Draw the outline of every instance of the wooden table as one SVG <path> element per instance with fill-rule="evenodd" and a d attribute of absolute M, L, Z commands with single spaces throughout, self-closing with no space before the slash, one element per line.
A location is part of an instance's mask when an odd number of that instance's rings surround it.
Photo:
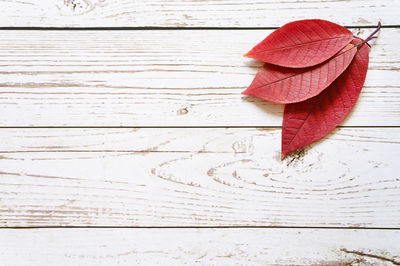
<path fill-rule="evenodd" d="M 173 0 L 114 1 L 108 0 L 11 0 L 0 2 L 0 255 L 0 265 L 178 265 L 182 264 L 227 265 L 281 264 L 286 265 L 400 265 L 400 0 L 319 1 Z M 283 107 L 239 94 L 251 81 L 261 63 L 241 56 L 275 29 L 287 22 L 305 18 L 327 19 L 348 27 L 358 36 L 366 37 L 380 20 L 384 27 L 372 47 L 366 83 L 354 110 L 340 127 L 323 140 L 304 149 L 284 160 L 280 161 L 280 138 Z"/>

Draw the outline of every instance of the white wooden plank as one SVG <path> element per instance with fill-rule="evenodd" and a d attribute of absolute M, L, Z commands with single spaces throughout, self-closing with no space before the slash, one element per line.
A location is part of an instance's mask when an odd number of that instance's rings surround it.
<path fill-rule="evenodd" d="M 38 229 L 20 230 L 6 229 L 0 230 L 0 259 L 3 265 L 11 266 L 18 265 L 114 265 L 265 265 L 400 265 L 400 232 L 395 230 L 343 230 L 277 229 L 155 229 L 100 229 Z"/>
<path fill-rule="evenodd" d="M 240 94 L 251 82 L 260 64 L 241 55 L 272 31 L 268 30 L 220 30 L 198 31 L 194 30 L 170 31 L 3 31 L 0 41 L 0 114 L 0 126 L 280 126 L 283 107 Z M 348 126 L 400 126 L 400 51 L 400 29 L 385 29 L 372 48 L 370 68 L 364 90 L 352 115 L 342 124 Z M 372 30 L 363 28 L 358 34 L 365 37 Z"/>
<path fill-rule="evenodd" d="M 0 177 L 0 226 L 220 226 L 224 225 L 298 226 L 383 227 L 400 228 L 400 187 L 398 159 L 400 155 L 400 128 L 342 128 L 324 140 L 285 160 L 280 161 L 280 129 L 243 129 L 187 128 L 182 129 L 51 129 L 1 130 Z"/>
<path fill-rule="evenodd" d="M 379 19 L 385 24 L 398 24 L 398 14 L 400 10 L 399 0 L 357 0 L 347 1 L 333 0 L 316 1 L 310 0 L 300 1 L 290 0 L 286 1 L 268 0 L 260 1 L 238 0 L 207 0 L 203 1 L 151 0 L 141 1 L 113 0 L 24 0 L 22 1 L 0 1 L 0 8 L 1 19 L 0 26 L 7 27 L 17 26 L 64 27 L 115 27 L 120 26 L 137 27 L 150 26 L 173 27 L 278 27 L 287 22 L 299 19 L 318 18 L 330 20 L 345 25 L 361 25 L 366 26 L 375 25 Z"/>
<path fill-rule="evenodd" d="M 254 144 L 261 151 L 266 148 L 272 152 L 280 153 L 280 139 L 281 129 L 273 128 L 67 128 L 2 128 L 0 132 L 0 152 L 47 152 L 52 151 L 57 152 L 61 151 L 106 152 L 119 152 L 123 151 L 132 152 L 202 152 L 229 153 L 233 152 L 242 153 L 254 153 Z M 350 140 L 360 145 L 371 142 L 375 143 L 379 142 L 397 145 L 399 144 L 400 128 L 338 128 L 321 142 L 338 141 L 345 142 Z"/>

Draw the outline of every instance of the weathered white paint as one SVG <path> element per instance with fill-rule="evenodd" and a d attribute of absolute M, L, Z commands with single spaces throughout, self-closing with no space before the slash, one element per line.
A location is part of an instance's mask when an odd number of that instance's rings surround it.
<path fill-rule="evenodd" d="M 15 226 L 202 226 L 240 225 L 285 226 L 400 227 L 400 187 L 398 159 L 400 155 L 400 128 L 360 128 L 354 129 L 344 128 L 302 152 L 280 161 L 280 129 L 242 129 L 188 128 L 182 129 L 24 129 L 2 129 L 0 161 L 0 225 L 4 227 Z"/>
<path fill-rule="evenodd" d="M 0 114 L 0 126 L 193 126 L 281 126 L 283 106 L 239 94 L 252 82 L 260 63 L 242 56 L 245 52 L 271 32 L 270 30 L 234 30 L 182 31 L 165 30 L 161 31 L 3 31 L 0 41 Z M 371 61 L 366 83 L 355 110 L 342 125 L 348 126 L 400 126 L 400 30 L 385 28 L 371 50 Z M 361 29 L 357 34 L 366 37 L 371 29 Z"/>
<path fill-rule="evenodd" d="M 0 227 L 19 226 L 218 226 L 222 225 L 253 226 L 400 227 L 399 144 L 400 128 L 344 128 L 337 130 L 326 139 L 283 161 L 279 161 L 280 129 L 232 128 L 65 129 L 1 128 L 0 133 Z M 281 125 L 282 107 L 239 95 L 250 82 L 260 64 L 240 56 L 272 31 L 267 30 L 45 31 L 2 30 L 0 40 L 0 126 L 215 126 L 277 126 Z M 231 229 L 143 229 L 74 229 L 68 228 L 20 230 L 1 228 L 0 233 L 0 265 L 72 265 L 193 264 L 244 265 L 267 264 L 306 265 L 385 265 L 400 264 L 399 230 L 260 229 L 241 228 Z M 46 0 L 24 0 L 20 1 L 0 1 L 0 27 L 204 27 L 278 27 L 291 20 L 319 17 L 348 26 L 374 26 L 379 19 L 384 25 L 398 25 L 400 2 L 396 0 L 259 1 L 227 0 L 210 1 Z M 358 104 L 343 126 L 399 126 L 400 29 L 396 26 L 383 29 L 371 52 L 371 62 L 366 84 Z M 365 37 L 371 29 L 355 30 Z"/>
<path fill-rule="evenodd" d="M 240 228 L 230 229 L 182 229 L 77 229 L 62 229 L 34 229 L 22 230 L 4 229 L 0 230 L 0 260 L 3 265 L 11 266 L 28 265 L 34 266 L 51 265 L 137 265 L 400 265 L 400 231 L 390 230 L 343 230 L 287 229 L 244 229 Z"/>
<path fill-rule="evenodd" d="M 187 1 L 169 0 L 143 0 L 139 1 L 123 0 L 24 0 L 20 1 L 0 1 L 0 26 L 4 26 L 75 27 L 146 27 L 150 26 L 171 27 L 278 27 L 290 21 L 301 19 L 315 18 L 326 19 L 346 26 L 367 26 L 376 25 L 379 20 L 385 25 L 399 25 L 398 12 L 400 5 L 398 0 L 353 0 L 349 1 L 331 0 L 318 1 L 310 0 L 297 1 L 293 0 L 278 1 L 274 0 L 255 1 L 243 0 L 205 0 L 199 1 L 191 0 Z"/>

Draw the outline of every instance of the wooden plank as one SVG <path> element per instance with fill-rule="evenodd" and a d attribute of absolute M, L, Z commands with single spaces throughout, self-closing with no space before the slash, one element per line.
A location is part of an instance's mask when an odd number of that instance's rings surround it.
<path fill-rule="evenodd" d="M 229 153 L 233 152 L 242 153 L 254 153 L 254 146 L 262 152 L 265 147 L 272 153 L 280 153 L 280 138 L 281 130 L 276 128 L 67 128 L 34 128 L 2 128 L 0 132 L 0 152 L 6 153 L 27 152 L 65 152 L 69 151 L 94 152 L 119 152 L 124 151 L 133 152 L 202 152 Z M 360 144 L 381 142 L 395 145 L 399 144 L 400 128 L 338 128 L 321 142 L 339 141 L 344 142 L 350 140 Z M 320 144 L 313 144 L 318 148 Z"/>
<path fill-rule="evenodd" d="M 241 95 L 240 92 L 250 84 L 260 64 L 241 55 L 272 31 L 268 30 L 215 30 L 203 31 L 189 30 L 180 31 L 3 31 L 0 43 L 0 114 L 0 126 L 228 126 L 281 126 L 283 106 Z M 400 29 L 385 28 L 372 48 L 370 68 L 365 86 L 354 112 L 342 125 L 348 126 L 400 126 L 400 51 Z M 360 36 L 367 36 L 371 29 L 356 30 Z"/>
<path fill-rule="evenodd" d="M 211 128 L 147 129 L 2 129 L 0 161 L 0 226 L 237 226 L 324 226 L 347 227 L 400 227 L 400 187 L 398 159 L 400 155 L 400 128 L 344 128 L 320 142 L 284 160 L 280 161 L 280 130 L 276 129 Z"/>
<path fill-rule="evenodd" d="M 299 2 L 294 0 L 284 1 L 268 0 L 260 1 L 238 0 L 211 0 L 199 1 L 191 0 L 187 1 L 163 0 L 130 1 L 124 0 L 61 0 L 57 1 L 51 0 L 24 0 L 22 1 L 0 1 L 0 7 L 1 21 L 0 26 L 7 27 L 23 26 L 58 27 L 144 27 L 152 26 L 169 27 L 278 27 L 290 21 L 301 19 L 316 18 L 331 20 L 337 23 L 350 26 L 355 25 L 361 25 L 365 26 L 376 25 L 379 19 L 384 24 L 399 24 L 398 15 L 400 8 L 399 0 L 355 0 L 349 1 L 331 0 L 319 1 L 307 0 Z"/>
<path fill-rule="evenodd" d="M 195 264 L 206 265 L 400 265 L 400 232 L 396 230 L 353 230 L 287 229 L 164 229 L 38 229 L 20 230 L 6 229 L 0 230 L 0 259 L 3 265 L 11 266 L 16 265 L 128 265 L 134 264 L 147 265 L 191 265 Z"/>

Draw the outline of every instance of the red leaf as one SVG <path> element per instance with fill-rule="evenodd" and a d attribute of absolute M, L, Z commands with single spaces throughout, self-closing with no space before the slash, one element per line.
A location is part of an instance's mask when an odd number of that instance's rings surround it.
<path fill-rule="evenodd" d="M 289 68 L 265 64 L 259 71 L 255 77 L 249 88 L 242 92 L 242 94 L 254 96 L 269 101 L 279 103 L 291 103 L 300 102 L 315 96 L 330 85 L 349 65 L 357 51 L 357 49 L 353 44 L 349 44 L 336 55 L 336 56 L 324 63 L 313 67 L 298 69 L 300 68 Z"/>
<path fill-rule="evenodd" d="M 283 118 L 282 137 L 282 159 L 290 152 L 303 147 L 322 138 L 335 128 L 339 124 L 341 123 L 354 106 L 357 100 L 364 83 L 368 68 L 369 56 L 369 47 L 364 43 L 358 50 L 353 60 L 347 70 L 325 90 L 320 94 L 303 102 L 286 105 Z M 351 43 L 355 45 L 363 42 L 358 39 L 354 39 Z"/>
<path fill-rule="evenodd" d="M 286 24 L 272 33 L 260 43 L 247 53 L 245 56 L 260 60 L 267 63 L 288 67 L 299 68 L 313 66 L 322 63 L 333 56 L 349 43 L 352 39 L 353 34 L 344 27 L 328 21 L 315 19 L 303 20 L 293 22 Z"/>

